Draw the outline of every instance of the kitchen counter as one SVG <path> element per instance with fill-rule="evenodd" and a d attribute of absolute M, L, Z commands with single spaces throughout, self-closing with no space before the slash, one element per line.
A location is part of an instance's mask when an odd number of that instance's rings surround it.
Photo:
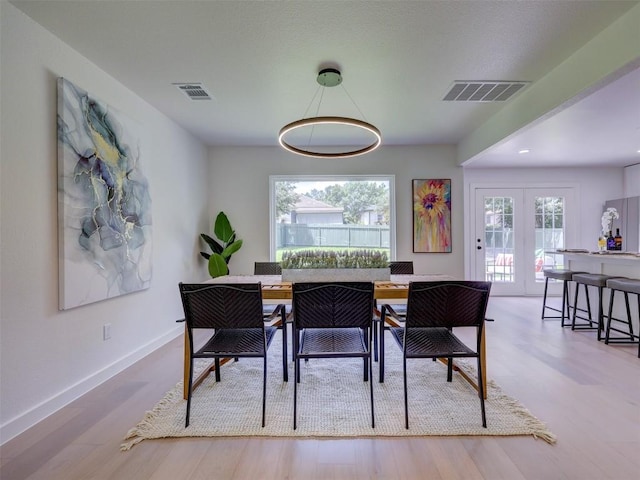
<path fill-rule="evenodd" d="M 615 251 L 595 252 L 589 252 L 585 250 L 558 250 L 551 252 L 555 255 L 563 255 L 567 263 L 566 268 L 573 270 L 577 270 L 586 271 L 590 273 L 598 273 L 610 275 L 626 276 L 632 278 L 640 278 L 640 254 L 633 252 L 619 252 Z"/>

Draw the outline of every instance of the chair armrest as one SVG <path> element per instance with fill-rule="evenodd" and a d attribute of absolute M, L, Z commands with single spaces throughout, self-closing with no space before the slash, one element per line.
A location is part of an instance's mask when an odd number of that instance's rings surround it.
<path fill-rule="evenodd" d="M 281 316 L 281 321 L 283 325 L 286 320 L 286 308 L 284 304 L 277 304 L 271 313 L 268 317 L 264 317 L 264 321 L 270 324 L 279 316 Z M 278 321 L 274 322 L 277 323 Z"/>
<path fill-rule="evenodd" d="M 399 315 L 393 308 L 392 306 L 388 304 L 384 304 L 382 307 L 381 314 L 381 318 L 386 318 L 386 316 L 388 316 L 395 320 L 395 321 L 399 323 L 404 322 L 404 317 Z"/>

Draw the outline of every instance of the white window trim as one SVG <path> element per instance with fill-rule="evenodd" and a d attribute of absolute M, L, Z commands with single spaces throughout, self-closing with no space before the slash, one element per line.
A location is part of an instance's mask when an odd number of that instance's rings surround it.
<path fill-rule="evenodd" d="M 269 249 L 270 261 L 275 261 L 275 253 L 276 233 L 274 220 L 276 207 L 275 204 L 275 183 L 279 181 L 366 181 L 388 181 L 389 185 L 390 239 L 390 256 L 389 261 L 396 260 L 396 226 L 395 175 L 269 175 L 269 237 L 270 245 Z"/>

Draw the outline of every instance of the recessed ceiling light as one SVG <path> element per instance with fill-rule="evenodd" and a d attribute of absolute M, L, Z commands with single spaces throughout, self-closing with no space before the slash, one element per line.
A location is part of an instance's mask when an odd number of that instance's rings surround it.
<path fill-rule="evenodd" d="M 525 154 L 530 153 L 530 150 L 528 149 L 523 149 L 518 151 L 519 154 Z"/>

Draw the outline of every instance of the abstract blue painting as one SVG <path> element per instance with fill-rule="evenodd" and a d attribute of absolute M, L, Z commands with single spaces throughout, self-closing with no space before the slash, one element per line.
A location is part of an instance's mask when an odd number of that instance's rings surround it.
<path fill-rule="evenodd" d="M 58 140 L 58 185 L 59 265 L 60 281 L 59 308 L 63 310 L 148 288 L 151 280 L 151 201 L 148 182 L 141 169 L 140 126 L 124 115 L 64 78 L 58 78 L 57 136 Z"/>

